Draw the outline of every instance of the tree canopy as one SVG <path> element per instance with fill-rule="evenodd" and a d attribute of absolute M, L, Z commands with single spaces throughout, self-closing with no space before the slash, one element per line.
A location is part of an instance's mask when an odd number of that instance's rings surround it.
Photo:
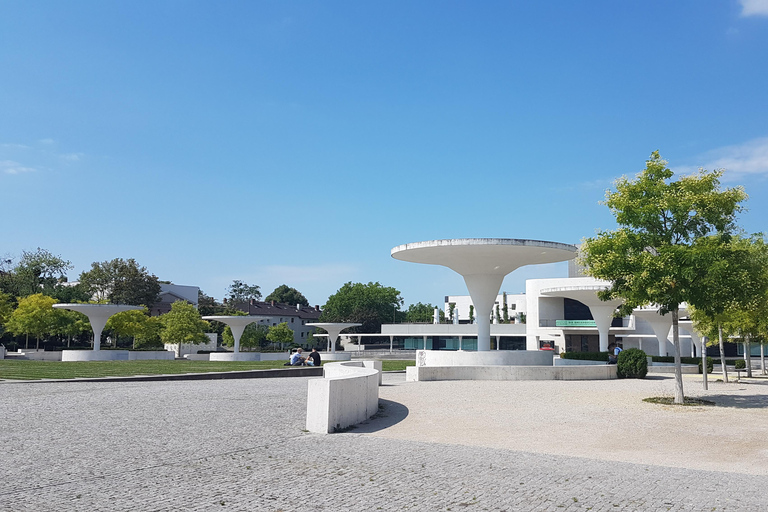
<path fill-rule="evenodd" d="M 303 306 L 309 306 L 309 302 L 303 294 L 296 289 L 283 284 L 282 284 L 266 297 L 265 301 L 269 302 L 274 300 L 275 302 L 293 305 L 299 304 Z"/>
<path fill-rule="evenodd" d="M 407 322 L 416 323 L 432 323 L 434 318 L 434 309 L 435 307 L 430 304 L 423 304 L 419 302 L 416 304 L 411 304 L 405 312 L 405 317 Z"/>
<path fill-rule="evenodd" d="M 170 344 L 198 344 L 205 343 L 209 340 L 205 333 L 209 325 L 205 320 L 202 320 L 198 311 L 192 304 L 182 301 L 176 301 L 171 306 L 171 311 L 161 316 L 162 328 L 160 336 L 163 343 Z"/>
<path fill-rule="evenodd" d="M 682 375 L 679 360 L 678 308 L 681 303 L 694 301 L 701 296 L 696 290 L 707 271 L 696 242 L 703 237 L 711 235 L 726 237 L 735 230 L 735 218 L 746 195 L 740 187 L 721 190 L 719 181 L 722 171 L 700 171 L 694 175 L 681 177 L 676 181 L 671 180 L 673 173 L 656 150 L 646 163 L 646 168 L 632 180 L 624 176 L 615 182 L 616 191 L 607 191 L 605 203 L 615 217 L 619 228 L 613 231 L 600 231 L 597 236 L 585 240 L 582 246 L 582 260 L 588 275 L 610 281 L 612 286 L 600 294 L 602 299 L 623 298 L 625 302 L 621 309 L 625 314 L 640 305 L 657 304 L 662 314 L 672 313 L 676 368 L 676 383 L 675 402 L 683 403 Z"/>
<path fill-rule="evenodd" d="M 285 321 L 275 326 L 270 326 L 266 338 L 272 343 L 279 344 L 281 348 L 286 344 L 291 345 L 294 341 L 294 334 Z"/>
<path fill-rule="evenodd" d="M 91 269 L 80 274 L 79 281 L 100 301 L 105 301 L 116 304 L 141 305 L 151 307 L 157 302 L 161 288 L 157 277 L 149 273 L 145 267 L 139 265 L 133 258 L 126 260 L 118 258 L 109 261 L 92 263 Z"/>
<path fill-rule="evenodd" d="M 362 323 L 361 327 L 351 329 L 346 332 L 369 333 L 380 333 L 381 324 L 388 321 L 392 321 L 403 302 L 400 292 L 392 287 L 384 287 L 379 282 L 365 284 L 348 282 L 341 287 L 335 294 L 329 297 L 320 317 L 320 322 L 347 322 Z"/>
<path fill-rule="evenodd" d="M 243 304 L 248 302 L 252 299 L 259 300 L 262 296 L 259 285 L 251 285 L 239 280 L 234 280 L 232 284 L 227 289 L 227 301 L 233 304 Z"/>
<path fill-rule="evenodd" d="M 11 332 L 17 335 L 24 334 L 28 336 L 31 335 L 37 338 L 38 344 L 41 337 L 57 332 L 61 311 L 51 308 L 57 301 L 51 297 L 46 296 L 41 293 L 37 293 L 20 299 L 18 303 L 18 307 L 12 312 L 6 323 L 6 328 Z"/>

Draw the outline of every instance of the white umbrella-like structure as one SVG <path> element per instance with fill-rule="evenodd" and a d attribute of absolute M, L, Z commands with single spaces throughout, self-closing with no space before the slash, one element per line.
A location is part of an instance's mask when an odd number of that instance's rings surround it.
<path fill-rule="evenodd" d="M 602 353 L 608 350 L 609 332 L 614 313 L 619 306 L 623 303 L 623 299 L 615 299 L 607 301 L 603 301 L 598 298 L 597 293 L 610 287 L 610 283 L 597 283 L 591 284 L 549 288 L 540 290 L 542 295 L 563 297 L 578 301 L 589 307 L 597 328 L 599 336 L 599 349 Z"/>
<path fill-rule="evenodd" d="M 363 324 L 357 323 L 329 323 L 308 323 L 307 326 L 319 327 L 327 331 L 328 335 L 329 343 L 331 346 L 330 352 L 335 353 L 335 345 L 341 331 L 351 327 L 361 326 Z"/>
<path fill-rule="evenodd" d="M 105 353 L 100 353 L 100 344 L 102 332 L 109 318 L 115 314 L 126 311 L 143 309 L 142 307 L 129 305 L 101 304 L 80 304 L 66 303 L 64 304 L 54 304 L 53 308 L 70 310 L 79 312 L 87 316 L 91 325 L 94 336 L 93 349 L 89 355 L 82 354 L 86 351 L 64 351 L 62 355 L 62 361 L 73 360 L 104 360 L 115 359 L 120 356 L 114 351 L 108 351 Z"/>
<path fill-rule="evenodd" d="M 446 266 L 463 276 L 476 311 L 478 335 L 477 351 L 490 351 L 490 317 L 493 305 L 505 276 L 520 267 L 532 264 L 554 263 L 573 259 L 577 254 L 577 249 L 574 245 L 545 241 L 514 239 L 473 238 L 469 239 L 457 239 L 437 240 L 405 244 L 391 249 L 391 257 L 405 261 Z"/>
<path fill-rule="evenodd" d="M 259 353 L 241 353 L 239 349 L 241 337 L 247 325 L 260 320 L 271 318 L 266 316 L 247 315 L 249 316 L 204 316 L 202 319 L 222 322 L 230 327 L 234 340 L 234 349 L 232 353 L 210 353 L 210 360 L 244 360 L 248 359 L 257 360 L 261 357 Z"/>

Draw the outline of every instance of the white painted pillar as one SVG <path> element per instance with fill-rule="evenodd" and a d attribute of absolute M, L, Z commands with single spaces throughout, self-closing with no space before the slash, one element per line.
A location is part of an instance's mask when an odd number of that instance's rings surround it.
<path fill-rule="evenodd" d="M 658 355 L 663 356 L 667 356 L 667 346 L 669 334 L 672 324 L 672 316 L 671 313 L 663 316 L 658 314 L 658 318 L 651 320 L 650 322 L 655 335 L 658 341 L 658 345 L 659 351 Z"/>
<path fill-rule="evenodd" d="M 423 337 L 423 349 L 425 350 L 427 349 L 426 347 L 427 341 L 427 337 L 425 334 Z"/>
<path fill-rule="evenodd" d="M 390 347 L 389 351 L 391 355 L 393 352 L 393 342 L 394 336 L 392 335 L 390 335 Z"/>
<path fill-rule="evenodd" d="M 609 341 L 609 333 L 610 327 L 616 307 L 612 305 L 607 306 L 598 305 L 594 306 L 590 306 L 590 310 L 595 321 L 599 336 L 599 351 L 604 352 L 608 351 Z"/>
<path fill-rule="evenodd" d="M 500 336 L 497 335 L 496 338 L 496 350 L 500 350 Z"/>
<path fill-rule="evenodd" d="M 100 340 L 102 332 L 106 324 L 109 317 L 107 316 L 98 316 L 94 315 L 88 317 L 94 334 L 93 351 L 100 351 Z"/>
<path fill-rule="evenodd" d="M 234 339 L 234 353 L 239 353 L 240 341 L 242 335 L 246 326 L 247 325 L 229 325 Z"/>
<path fill-rule="evenodd" d="M 460 335 L 458 336 L 459 340 L 459 351 L 462 351 L 463 349 L 462 342 L 463 344 L 463 337 Z"/>
<path fill-rule="evenodd" d="M 490 350 L 490 317 L 494 303 L 500 289 L 504 276 L 500 275 L 477 274 L 463 276 L 474 305 L 478 328 L 477 351 L 486 351 Z"/>

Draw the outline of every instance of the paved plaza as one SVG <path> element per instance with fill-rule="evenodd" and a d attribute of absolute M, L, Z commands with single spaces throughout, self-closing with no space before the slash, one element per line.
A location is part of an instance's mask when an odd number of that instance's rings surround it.
<path fill-rule="evenodd" d="M 643 403 L 639 398 L 671 393 L 672 378 L 657 377 L 640 381 L 537 382 L 404 382 L 404 374 L 388 374 L 380 391 L 383 407 L 381 416 L 346 433 L 325 435 L 304 433 L 307 378 L 111 383 L 0 383 L 0 511 L 120 510 L 155 511 L 195 510 L 332 511 L 357 510 L 507 510 L 659 510 L 768 510 L 768 388 L 763 384 L 714 384 L 706 394 L 696 380 L 686 379 L 686 394 L 706 395 L 722 405 L 715 407 L 674 408 Z"/>

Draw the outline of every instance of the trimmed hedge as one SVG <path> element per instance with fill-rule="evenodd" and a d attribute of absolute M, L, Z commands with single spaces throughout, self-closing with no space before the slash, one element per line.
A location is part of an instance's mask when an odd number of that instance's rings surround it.
<path fill-rule="evenodd" d="M 740 360 L 736 360 L 734 364 L 736 370 L 737 369 L 745 369 L 746 367 L 746 362 L 742 359 L 738 359 Z"/>
<path fill-rule="evenodd" d="M 646 353 L 640 349 L 634 348 L 630 348 L 624 350 L 619 353 L 617 361 L 617 374 L 618 378 L 645 378 L 648 370 Z"/>
<path fill-rule="evenodd" d="M 607 362 L 609 354 L 608 352 L 564 352 L 559 355 L 563 359 L 583 360 L 598 361 L 602 361 Z"/>

